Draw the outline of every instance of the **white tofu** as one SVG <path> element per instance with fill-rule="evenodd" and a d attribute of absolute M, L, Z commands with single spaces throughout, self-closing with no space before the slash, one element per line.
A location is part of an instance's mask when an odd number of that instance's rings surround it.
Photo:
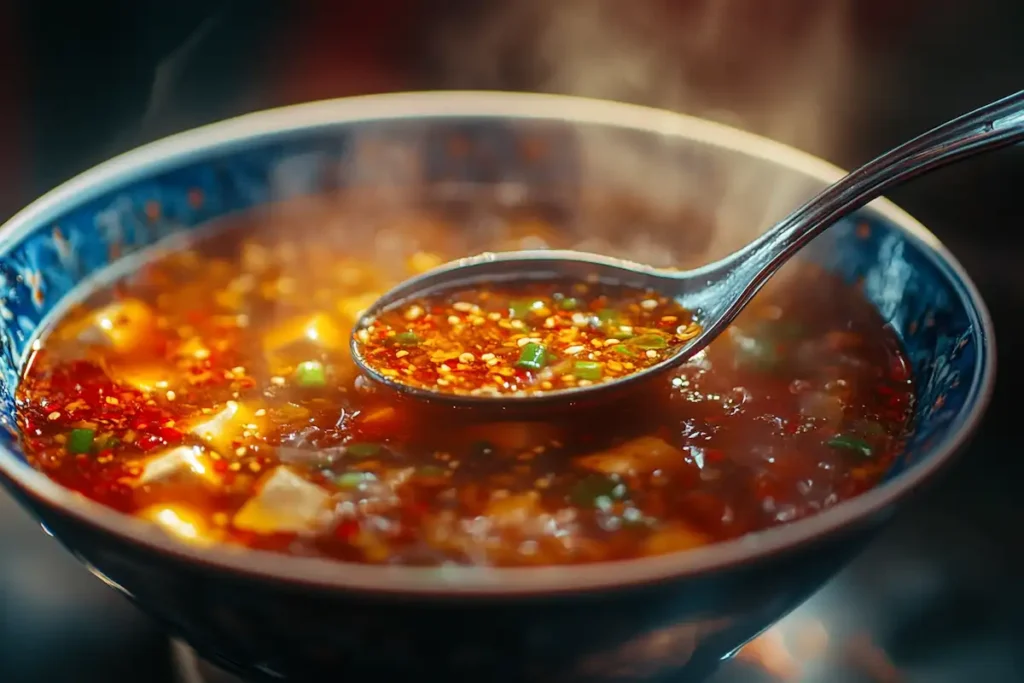
<path fill-rule="evenodd" d="M 141 301 L 133 299 L 126 299 L 108 305 L 97 311 L 72 329 L 71 334 L 76 341 L 90 345 L 108 347 L 119 353 L 129 353 L 144 344 L 155 327 L 156 317 L 148 305 Z"/>
<path fill-rule="evenodd" d="M 262 481 L 257 494 L 245 503 L 234 518 L 233 523 L 236 528 L 257 533 L 295 533 L 313 529 L 319 516 L 325 511 L 331 496 L 322 488 L 305 480 L 285 466 L 279 466 Z"/>
<path fill-rule="evenodd" d="M 189 429 L 190 433 L 208 443 L 219 452 L 223 454 L 228 454 L 233 451 L 232 443 L 246 436 L 245 432 L 250 432 L 254 435 L 258 434 L 264 425 L 264 419 L 256 414 L 256 410 L 249 406 L 235 401 L 228 401 L 223 409 L 200 423 L 194 425 Z"/>
<path fill-rule="evenodd" d="M 160 482 L 183 475 L 193 476 L 211 483 L 216 482 L 216 476 L 211 467 L 210 463 L 201 448 L 193 446 L 177 446 L 147 459 L 144 463 L 142 473 L 136 482 L 140 485 L 148 485 Z"/>
<path fill-rule="evenodd" d="M 137 516 L 158 525 L 168 534 L 186 542 L 202 546 L 207 546 L 213 543 L 215 539 L 199 513 L 182 506 L 153 505 L 138 512 Z"/>

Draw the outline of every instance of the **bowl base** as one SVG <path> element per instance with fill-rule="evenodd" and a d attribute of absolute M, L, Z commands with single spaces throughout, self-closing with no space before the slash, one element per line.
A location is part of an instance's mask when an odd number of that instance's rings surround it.
<path fill-rule="evenodd" d="M 172 638 L 170 645 L 174 674 L 175 683 L 245 683 L 242 679 L 201 658 L 190 645 L 181 640 Z"/>

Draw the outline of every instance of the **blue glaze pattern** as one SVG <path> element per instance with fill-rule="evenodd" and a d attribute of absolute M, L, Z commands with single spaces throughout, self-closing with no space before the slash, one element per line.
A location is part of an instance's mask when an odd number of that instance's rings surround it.
<path fill-rule="evenodd" d="M 410 134 L 408 125 L 392 122 L 364 124 L 339 131 L 285 136 L 225 151 L 218 156 L 162 172 L 74 208 L 51 224 L 41 225 L 17 243 L 4 245 L 0 254 L 0 420 L 7 429 L 0 437 L 4 446 L 18 451 L 14 422 L 14 396 L 26 347 L 48 312 L 78 284 L 119 259 L 175 233 L 190 231 L 220 217 L 296 196 L 397 185 L 424 188 L 514 185 L 524 195 L 560 204 L 559 208 L 571 215 L 583 163 L 573 131 L 561 124 L 509 124 L 487 119 L 437 123 Z M 852 283 L 860 283 L 866 295 L 903 340 L 917 386 L 916 428 L 907 452 L 890 474 L 895 474 L 927 453 L 929 444 L 957 422 L 969 406 L 982 352 L 961 282 L 927 250 L 869 210 L 832 228 L 812 247 L 811 258 Z"/>

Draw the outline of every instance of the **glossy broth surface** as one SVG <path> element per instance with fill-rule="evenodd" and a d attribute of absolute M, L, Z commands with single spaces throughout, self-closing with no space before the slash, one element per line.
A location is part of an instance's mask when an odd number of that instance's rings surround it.
<path fill-rule="evenodd" d="M 788 278 L 765 290 L 729 331 L 683 367 L 616 403 L 573 408 L 517 421 L 403 401 L 357 373 L 349 353 L 349 334 L 361 311 L 395 282 L 447 260 L 479 251 L 543 246 L 574 248 L 540 223 L 514 225 L 478 244 L 465 241 L 458 226 L 420 216 L 357 239 L 354 231 L 331 233 L 309 220 L 287 223 L 256 215 L 185 249 L 169 251 L 71 311 L 43 336 L 19 387 L 19 421 L 30 462 L 59 483 L 117 510 L 146 519 L 192 544 L 229 543 L 286 553 L 368 563 L 430 565 L 447 563 L 518 566 L 596 562 L 685 550 L 809 516 L 876 485 L 902 447 L 914 394 L 899 344 L 859 293 L 810 266 L 792 266 Z M 573 295 L 587 316 L 578 328 L 588 339 L 568 372 L 578 381 L 597 381 L 625 362 L 641 363 L 651 349 L 621 337 L 621 321 Z M 509 318 L 523 321 L 521 334 L 542 337 L 547 317 L 514 310 L 523 293 L 496 291 Z M 533 383 L 535 368 L 516 366 L 528 342 L 506 339 L 513 375 Z M 532 292 L 551 309 L 567 292 Z M 663 330 L 684 335 L 689 320 L 678 320 Z M 659 310 L 651 324 L 676 313 Z"/>

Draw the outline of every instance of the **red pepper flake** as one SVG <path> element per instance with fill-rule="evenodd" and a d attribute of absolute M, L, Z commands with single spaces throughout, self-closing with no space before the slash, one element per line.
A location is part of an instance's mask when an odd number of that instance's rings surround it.
<path fill-rule="evenodd" d="M 359 533 L 360 529 L 359 523 L 354 520 L 344 520 L 335 527 L 334 536 L 338 539 L 345 542 L 349 542 Z"/>

